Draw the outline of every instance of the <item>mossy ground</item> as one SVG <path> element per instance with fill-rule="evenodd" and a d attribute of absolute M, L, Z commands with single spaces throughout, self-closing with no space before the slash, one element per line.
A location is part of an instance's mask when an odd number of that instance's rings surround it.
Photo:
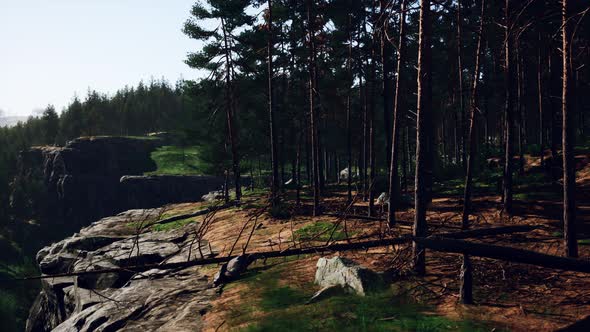
<path fill-rule="evenodd" d="M 342 240 L 347 238 L 345 233 L 341 226 L 335 226 L 333 223 L 321 221 L 304 226 L 295 232 L 295 238 L 299 241 L 317 240 L 319 241 L 336 240 L 334 241 Z"/>
<path fill-rule="evenodd" d="M 311 283 L 286 282 L 291 271 L 289 262 L 281 261 L 281 264 L 255 267 L 243 278 L 227 287 L 240 288 L 243 296 L 251 297 L 249 301 L 244 301 L 228 313 L 228 326 L 236 327 L 236 331 L 439 331 L 480 331 L 491 330 L 486 323 L 467 321 L 457 321 L 435 314 L 430 308 L 415 303 L 399 294 L 400 288 L 392 288 L 380 293 L 366 296 L 346 295 L 335 296 L 316 303 L 306 304 L 307 300 L 312 296 L 317 287 Z"/>
<path fill-rule="evenodd" d="M 159 148 L 151 154 L 151 158 L 155 161 L 158 170 L 146 174 L 148 175 L 198 175 L 203 174 L 203 165 L 199 158 L 199 152 L 198 147 L 192 146 L 185 147 L 175 146 L 165 146 Z"/>

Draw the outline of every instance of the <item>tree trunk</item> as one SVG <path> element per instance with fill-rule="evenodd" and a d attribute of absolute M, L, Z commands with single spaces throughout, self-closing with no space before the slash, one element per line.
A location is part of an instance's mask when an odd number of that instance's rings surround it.
<path fill-rule="evenodd" d="M 505 38 L 504 42 L 505 56 L 505 66 L 504 70 L 505 82 L 505 101 L 504 124 L 505 131 L 504 135 L 505 139 L 505 161 L 503 177 L 503 206 L 504 210 L 508 215 L 512 214 L 512 203 L 513 199 L 512 184 L 512 120 L 513 98 L 512 79 L 511 46 L 512 48 L 510 25 L 511 27 L 510 16 L 510 0 L 505 0 Z"/>
<path fill-rule="evenodd" d="M 301 186 L 302 188 L 301 180 L 301 144 L 302 138 L 300 134 L 297 141 L 296 166 L 295 182 L 296 188 L 296 206 L 300 206 L 301 202 Z"/>
<path fill-rule="evenodd" d="M 376 59 L 375 44 L 372 47 L 372 58 L 370 67 L 371 83 L 370 91 L 371 91 L 370 105 L 368 114 L 369 140 L 368 146 L 369 150 L 369 167 L 370 171 L 369 175 L 368 192 L 368 216 L 371 216 L 374 208 L 374 199 L 375 193 L 374 188 L 376 172 L 375 157 L 375 138 L 374 115 L 376 104 Z"/>
<path fill-rule="evenodd" d="M 468 138 L 469 152 L 467 156 L 466 167 L 466 178 L 465 182 L 463 211 L 462 222 L 462 229 L 469 229 L 469 217 L 472 208 L 471 196 L 472 186 L 473 170 L 475 163 L 476 149 L 475 121 L 477 109 L 478 86 L 480 67 L 480 59 L 483 30 L 485 7 L 485 0 L 481 1 L 480 23 L 478 31 L 478 38 L 475 57 L 475 64 L 470 102 L 469 126 L 468 133 Z M 473 287 L 472 266 L 471 261 L 468 255 L 463 255 L 463 261 L 461 269 L 461 281 L 460 298 L 463 304 L 473 304 L 473 299 L 472 289 Z"/>
<path fill-rule="evenodd" d="M 380 0 L 380 19 L 379 26 L 381 30 L 380 33 L 380 41 L 382 72 L 382 86 L 383 108 L 383 122 L 385 137 L 385 147 L 386 165 L 390 165 L 392 149 L 392 131 L 391 122 L 393 95 L 392 97 L 391 79 L 390 74 L 393 69 L 391 45 L 387 39 L 388 20 L 387 7 L 390 1 Z"/>
<path fill-rule="evenodd" d="M 232 161 L 232 168 L 234 175 L 234 182 L 236 193 L 236 201 L 241 201 L 241 177 L 240 173 L 238 143 L 237 130 L 235 122 L 235 114 L 236 104 L 235 95 L 233 90 L 232 77 L 233 72 L 231 50 L 228 41 L 227 32 L 225 26 L 225 20 L 222 19 L 222 28 L 224 39 L 224 49 L 226 65 L 226 91 L 228 99 L 227 101 L 228 105 L 226 109 L 227 125 L 229 140 L 231 145 Z"/>
<path fill-rule="evenodd" d="M 462 11 L 461 2 L 463 0 L 457 0 L 457 48 L 458 82 L 458 95 L 460 115 L 461 119 L 460 121 L 461 143 L 461 161 L 465 170 L 466 166 L 466 134 L 465 127 L 466 119 L 464 107 L 464 96 L 463 89 L 464 85 L 463 80 L 462 53 L 462 20 L 461 9 Z"/>
<path fill-rule="evenodd" d="M 540 157 L 540 167 L 543 168 L 544 164 L 544 141 L 543 134 L 544 136 L 543 117 L 543 101 L 542 68 L 542 63 L 541 48 L 542 43 L 541 34 L 539 33 L 538 45 L 537 66 L 537 80 L 538 100 L 539 122 L 539 145 L 540 149 L 539 153 Z"/>
<path fill-rule="evenodd" d="M 269 113 L 270 135 L 271 157 L 272 176 L 271 185 L 271 203 L 274 208 L 278 203 L 279 180 L 277 156 L 276 136 L 275 113 L 273 102 L 273 61 L 272 57 L 273 45 L 273 36 L 272 13 L 272 0 L 268 0 L 268 42 L 267 46 L 268 60 L 268 107 Z"/>
<path fill-rule="evenodd" d="M 397 76 L 396 77 L 393 106 L 393 126 L 391 144 L 391 159 L 389 167 L 389 205 L 388 224 L 390 228 L 394 227 L 395 223 L 396 202 L 399 201 L 398 192 L 398 160 L 400 143 L 398 143 L 400 118 L 400 99 L 402 70 L 405 59 L 405 30 L 406 8 L 407 0 L 402 0 L 399 27 L 399 34 L 398 53 L 396 69 Z"/>
<path fill-rule="evenodd" d="M 563 164 L 563 213 L 564 231 L 565 253 L 567 257 L 578 257 L 578 251 L 576 233 L 576 209 L 575 192 L 576 188 L 575 177 L 575 166 L 573 150 L 575 138 L 574 126 L 573 97 L 572 91 L 573 85 L 572 69 L 573 69 L 570 51 L 570 43 L 572 35 L 572 23 L 568 22 L 569 16 L 569 0 L 562 0 L 562 56 L 563 60 L 562 91 L 562 142 Z"/>
<path fill-rule="evenodd" d="M 315 17 L 313 14 L 313 0 L 307 0 L 307 15 L 309 39 L 309 48 L 310 52 L 309 59 L 309 92 L 310 114 L 311 147 L 312 151 L 313 185 L 313 212 L 314 216 L 320 215 L 320 178 L 321 176 L 319 142 L 318 137 L 318 120 L 315 107 L 315 81 L 316 73 L 315 50 L 315 38 L 314 25 Z"/>
<path fill-rule="evenodd" d="M 430 171 L 427 153 L 430 152 L 428 146 L 430 142 L 429 136 L 432 135 L 428 126 L 429 122 L 428 119 L 431 115 L 432 102 L 431 71 L 431 39 L 430 0 L 420 0 L 419 37 L 418 53 L 417 94 L 417 125 L 416 148 L 415 196 L 415 211 L 413 233 L 414 237 L 425 237 L 427 234 L 426 213 L 428 202 L 428 179 Z M 425 248 L 415 241 L 413 245 L 414 269 L 419 276 L 425 274 Z"/>
<path fill-rule="evenodd" d="M 408 122 L 406 118 L 404 121 L 406 124 L 404 132 L 404 138 L 403 142 L 404 146 L 403 150 L 402 171 L 402 186 L 406 194 L 408 191 L 408 175 L 411 161 L 409 155 L 410 151 L 409 142 L 409 131 Z"/>
<path fill-rule="evenodd" d="M 521 42 L 517 41 L 515 49 L 516 64 L 517 86 L 517 90 L 516 107 L 518 119 L 518 146 L 519 158 L 518 171 L 520 176 L 524 176 L 524 155 L 525 133 L 524 129 L 525 127 L 524 122 L 525 122 L 523 102 L 523 87 L 522 66 L 521 62 L 522 58 L 520 52 L 520 43 Z"/>
<path fill-rule="evenodd" d="M 481 16 L 478 34 L 478 39 L 475 57 L 475 65 L 471 92 L 468 137 L 469 145 L 469 152 L 467 156 L 465 185 L 463 201 L 462 228 L 465 229 L 469 228 L 469 216 L 471 212 L 471 197 L 473 173 L 473 169 L 475 164 L 476 150 L 475 119 L 476 118 L 477 108 L 478 79 L 480 70 L 480 59 L 483 30 L 483 25 L 485 4 L 485 0 L 482 0 L 481 7 Z"/>
<path fill-rule="evenodd" d="M 351 103 L 353 83 L 352 64 L 352 47 L 353 41 L 352 16 L 350 13 L 348 17 L 349 42 L 348 49 L 347 70 L 348 80 L 349 78 L 346 105 L 346 116 L 347 138 L 347 166 L 348 170 L 347 183 L 347 204 L 352 203 L 352 178 L 353 174 L 352 165 L 352 138 L 351 115 Z M 337 171 L 338 180 L 340 179 L 339 170 L 338 168 Z"/>

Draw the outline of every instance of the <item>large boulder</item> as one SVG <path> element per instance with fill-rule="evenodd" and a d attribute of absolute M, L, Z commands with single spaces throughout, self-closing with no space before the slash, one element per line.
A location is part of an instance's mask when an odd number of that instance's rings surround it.
<path fill-rule="evenodd" d="M 334 286 L 340 286 L 347 292 L 363 296 L 369 293 L 383 288 L 385 283 L 381 275 L 348 259 L 339 257 L 329 258 L 322 257 L 318 261 L 316 265 L 315 283 L 323 288 L 328 288 Z"/>

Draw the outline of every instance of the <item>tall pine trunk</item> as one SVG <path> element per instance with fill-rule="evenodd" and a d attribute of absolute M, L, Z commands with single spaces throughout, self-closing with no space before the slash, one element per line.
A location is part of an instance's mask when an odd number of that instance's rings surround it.
<path fill-rule="evenodd" d="M 464 94 L 463 87 L 464 89 L 463 76 L 462 53 L 462 17 L 461 13 L 462 9 L 461 2 L 463 0 L 457 0 L 457 53 L 458 87 L 458 96 L 460 116 L 460 130 L 459 128 L 461 134 L 460 138 L 461 144 L 461 161 L 464 168 L 466 167 L 466 139 L 465 122 L 464 98 Z"/>
<path fill-rule="evenodd" d="M 351 114 L 351 103 L 353 83 L 352 64 L 352 48 L 353 40 L 352 17 L 350 13 L 348 16 L 349 43 L 348 48 L 347 71 L 348 78 L 349 80 L 348 85 L 346 107 L 346 116 L 347 138 L 347 167 L 348 171 L 347 182 L 347 202 L 349 205 L 352 201 L 352 178 L 353 174 L 352 165 L 352 137 Z M 338 182 L 340 181 L 339 168 L 338 166 L 337 171 Z"/>
<path fill-rule="evenodd" d="M 485 0 L 481 1 L 480 23 L 478 31 L 478 38 L 475 57 L 475 64 L 470 101 L 469 128 L 468 129 L 468 140 L 469 152 L 467 156 L 463 211 L 462 222 L 462 229 L 469 229 L 469 217 L 472 207 L 471 197 L 473 173 L 473 169 L 475 164 L 476 149 L 475 121 L 477 109 L 478 85 L 480 69 L 480 60 L 485 8 Z M 472 267 L 469 255 L 463 255 L 463 261 L 461 271 L 461 284 L 460 295 L 461 301 L 465 304 L 469 304 L 473 303 L 472 286 Z"/>
<path fill-rule="evenodd" d="M 397 198 L 398 177 L 398 165 L 399 150 L 401 146 L 398 142 L 399 137 L 400 115 L 401 111 L 400 103 L 401 81 L 403 64 L 405 60 L 405 30 L 406 8 L 407 0 L 402 0 L 399 27 L 399 36 L 398 53 L 396 69 L 397 76 L 396 77 L 393 106 L 393 123 L 391 145 L 391 159 L 389 167 L 389 206 L 388 223 L 390 228 L 395 225 L 396 202 L 400 200 Z"/>
<path fill-rule="evenodd" d="M 572 94 L 573 82 L 572 61 L 570 51 L 570 45 L 572 34 L 572 23 L 568 22 L 569 14 L 569 0 L 562 0 L 562 58 L 563 62 L 562 89 L 562 142 L 563 164 L 563 213 L 564 231 L 565 253 L 567 257 L 578 257 L 578 251 L 576 235 L 576 209 L 575 192 L 576 188 L 575 177 L 575 166 L 573 148 L 575 140 L 573 102 Z"/>
<path fill-rule="evenodd" d="M 314 216 L 320 215 L 320 182 L 321 174 L 318 129 L 318 119 L 316 113 L 315 97 L 316 69 L 315 38 L 314 25 L 315 17 L 313 14 L 313 0 L 307 0 L 307 15 L 309 39 L 309 94 L 310 116 L 311 145 L 312 153 L 312 162 L 313 194 L 313 212 Z"/>
<path fill-rule="evenodd" d="M 539 123 L 539 144 L 540 152 L 539 150 L 540 158 L 540 165 L 542 169 L 544 165 L 544 137 L 543 112 L 543 91 L 542 72 L 542 68 L 541 41 L 542 41 L 540 32 L 539 35 L 539 43 L 537 59 L 537 83 L 538 101 Z"/>
<path fill-rule="evenodd" d="M 279 180 L 277 156 L 277 151 L 275 113 L 273 102 L 273 52 L 273 36 L 272 13 L 272 0 L 268 0 L 268 41 L 267 46 L 268 60 L 268 107 L 269 113 L 270 135 L 271 159 L 272 174 L 271 191 L 271 202 L 274 207 L 278 202 Z"/>
<path fill-rule="evenodd" d="M 512 214 L 512 204 L 513 200 L 512 183 L 512 130 L 513 96 L 512 81 L 513 73 L 511 59 L 511 52 L 512 42 L 511 44 L 510 0 L 505 0 L 505 39 L 504 41 L 505 61 L 504 65 L 505 93 L 504 130 L 505 143 L 505 160 L 503 176 L 503 206 L 504 210 L 508 215 Z"/>
<path fill-rule="evenodd" d="M 417 125 L 416 148 L 415 196 L 415 211 L 413 231 L 413 235 L 417 237 L 425 237 L 427 233 L 426 213 L 429 200 L 427 186 L 431 183 L 428 180 L 431 165 L 428 154 L 433 151 L 428 146 L 432 134 L 428 119 L 432 114 L 431 59 L 431 35 L 430 0 L 420 0 L 419 37 L 418 53 L 417 94 Z M 425 274 L 425 249 L 417 243 L 413 242 L 414 269 L 419 276 Z"/>
<path fill-rule="evenodd" d="M 368 216 L 372 216 L 374 205 L 374 201 L 375 191 L 374 191 L 376 172 L 375 157 L 375 135 L 374 116 L 376 105 L 376 54 L 375 50 L 376 46 L 374 43 L 372 46 L 372 58 L 370 68 L 370 89 L 371 93 L 370 104 L 368 114 L 368 130 L 369 140 L 368 144 L 369 172 L 368 197 Z"/>
<path fill-rule="evenodd" d="M 385 137 L 385 145 L 386 165 L 390 164 L 392 148 L 391 149 L 392 139 L 392 133 L 391 120 L 393 96 L 392 95 L 391 79 L 390 75 L 393 68 L 391 47 L 387 37 L 388 20 L 387 7 L 390 1 L 380 0 L 380 19 L 379 26 L 381 30 L 380 33 L 380 39 L 382 74 L 382 86 L 383 108 L 383 122 Z"/>
<path fill-rule="evenodd" d="M 231 145 L 232 163 L 232 168 L 234 175 L 234 182 L 236 193 L 236 201 L 241 201 L 241 177 L 240 173 L 238 143 L 237 130 L 235 120 L 235 113 L 236 105 L 235 94 L 233 88 L 232 76 L 233 74 L 231 49 L 229 45 L 227 33 L 225 27 L 225 20 L 222 19 L 222 28 L 224 40 L 224 53 L 226 64 L 226 84 L 227 104 L 226 112 L 228 136 Z"/>

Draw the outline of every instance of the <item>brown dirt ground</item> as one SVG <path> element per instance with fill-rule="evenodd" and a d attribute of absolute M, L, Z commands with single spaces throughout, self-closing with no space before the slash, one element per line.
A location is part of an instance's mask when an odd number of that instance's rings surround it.
<path fill-rule="evenodd" d="M 456 255 L 427 251 L 427 277 L 418 279 L 410 276 L 405 282 L 413 282 L 416 286 L 411 295 L 419 301 L 435 306 L 437 313 L 456 319 L 469 319 L 490 321 L 516 331 L 547 331 L 566 326 L 590 315 L 590 279 L 583 273 L 568 272 L 481 258 L 473 258 L 474 270 L 474 291 L 475 305 L 465 306 L 458 303 L 460 257 Z M 508 218 L 500 215 L 500 197 L 496 195 L 475 197 L 476 210 L 473 219 L 473 228 L 519 224 L 539 225 L 538 229 L 531 232 L 497 236 L 474 240 L 488 243 L 525 249 L 555 255 L 562 255 L 564 248 L 561 238 L 561 207 L 559 201 L 544 200 L 530 201 L 515 201 L 515 216 Z M 306 215 L 296 215 L 287 220 L 275 220 L 265 213 L 257 221 L 257 226 L 247 249 L 249 253 L 263 251 L 283 249 L 294 245 L 291 235 L 293 231 L 318 221 L 338 222 L 338 218 L 329 216 L 313 217 Z M 221 256 L 228 254 L 240 231 L 257 209 L 253 208 L 233 208 L 217 212 L 206 238 Z M 245 285 L 231 283 L 214 302 L 204 318 L 206 331 L 225 330 L 230 329 L 225 322 L 236 314 L 232 309 L 253 298 L 245 296 Z M 393 266 L 408 270 L 409 252 L 406 245 L 365 251 L 343 252 L 333 254 L 350 258 L 364 265 L 381 271 Z M 435 198 L 428 214 L 430 234 L 457 230 L 460 224 L 461 210 L 461 199 L 457 197 Z M 289 284 L 309 285 L 313 280 L 317 256 L 307 256 L 301 259 L 287 262 L 289 271 L 282 281 Z M 590 165 L 585 165 L 578 173 L 580 224 L 584 230 L 590 227 Z M 347 228 L 355 238 L 376 239 L 384 225 L 378 221 L 347 219 Z M 343 210 L 344 193 L 336 193 L 323 201 L 334 212 Z M 253 226 L 251 220 L 236 245 L 233 254 L 241 251 Z M 409 221 L 413 220 L 413 209 L 407 209 L 396 214 L 399 220 Z M 253 204 L 263 205 L 264 198 L 251 196 L 244 199 L 244 205 Z M 590 259 L 590 245 L 580 245 L 580 259 Z M 410 226 L 400 225 L 390 235 L 409 234 L 411 230 Z M 203 204 L 198 203 L 181 206 L 185 210 L 193 210 Z M 534 168 L 534 160 L 529 158 L 527 171 Z M 361 201 L 355 205 L 361 211 L 367 204 Z M 321 243 L 296 243 L 301 246 Z M 207 269 L 213 274 L 215 269 Z"/>

